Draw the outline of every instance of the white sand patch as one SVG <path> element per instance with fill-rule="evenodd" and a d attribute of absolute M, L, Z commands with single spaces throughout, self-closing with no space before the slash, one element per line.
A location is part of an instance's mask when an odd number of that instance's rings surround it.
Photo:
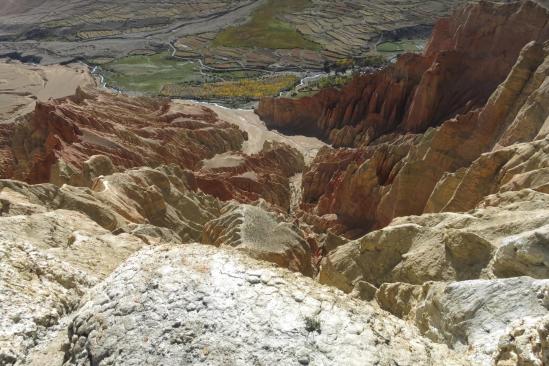
<path fill-rule="evenodd" d="M 245 161 L 244 157 L 238 155 L 234 155 L 230 153 L 226 153 L 222 154 L 218 154 L 212 158 L 203 161 L 203 167 L 207 169 L 229 168 L 236 167 L 240 166 Z"/>
<path fill-rule="evenodd" d="M 81 64 L 77 64 L 65 66 L 57 65 L 45 66 L 25 64 L 18 62 L 5 60 L 0 62 L 0 120 L 7 121 L 12 120 L 19 116 L 32 111 L 37 100 L 42 101 L 46 101 L 50 98 L 60 98 L 74 94 L 78 86 L 96 85 L 93 77 L 90 75 L 86 66 Z"/>

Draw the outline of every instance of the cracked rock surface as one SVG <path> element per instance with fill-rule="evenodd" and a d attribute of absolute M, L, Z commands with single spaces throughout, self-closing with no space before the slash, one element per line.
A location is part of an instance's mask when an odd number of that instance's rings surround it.
<path fill-rule="evenodd" d="M 403 283 L 387 283 L 381 286 L 376 295 L 377 300 L 381 307 L 415 323 L 423 334 L 435 341 L 446 343 L 454 349 L 471 353 L 471 359 L 474 364 L 489 365 L 495 361 L 502 365 L 506 365 L 503 360 L 510 357 L 496 354 L 507 352 L 504 350 L 519 349 L 526 350 L 525 340 L 516 338 L 524 333 L 532 333 L 537 326 L 540 334 L 547 334 L 546 324 L 541 320 L 548 315 L 549 297 L 549 280 L 535 280 L 529 277 L 516 277 L 506 279 L 461 281 L 452 283 L 432 282 L 420 286 Z M 537 349 L 532 357 L 533 363 L 510 363 L 522 365 L 542 365 L 543 353 L 547 353 L 547 344 L 543 335 L 537 339 L 531 336 L 532 348 Z"/>
<path fill-rule="evenodd" d="M 65 365 L 154 365 L 178 365 L 182 364 L 205 365 L 400 365 L 435 364 L 444 358 L 446 365 L 467 364 L 444 346 L 431 343 L 404 322 L 370 305 L 352 300 L 337 290 L 321 286 L 311 280 L 285 270 L 274 268 L 233 251 L 195 244 L 174 247 L 162 246 L 143 250 L 131 258 L 115 271 L 109 278 L 86 295 L 84 304 L 77 313 L 69 328 L 71 342 Z"/>
<path fill-rule="evenodd" d="M 24 196 L 14 191 L 5 189 L 0 191 L 0 202 L 9 202 L 13 212 L 4 212 L 0 219 L 0 365 L 25 364 L 24 360 L 31 349 L 49 341 L 51 333 L 61 330 L 66 331 L 62 324 L 64 317 L 76 309 L 84 293 L 110 273 L 131 254 L 146 244 L 137 237 L 126 233 L 115 236 L 81 213 L 60 209 L 47 212 L 45 207 L 30 203 Z M 27 210 L 27 215 L 20 214 Z"/>

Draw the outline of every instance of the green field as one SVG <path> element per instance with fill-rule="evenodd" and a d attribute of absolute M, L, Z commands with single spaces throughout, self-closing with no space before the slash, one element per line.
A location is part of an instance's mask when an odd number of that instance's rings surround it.
<path fill-rule="evenodd" d="M 416 53 L 422 50 L 426 42 L 422 39 L 403 39 L 403 40 L 391 42 L 385 42 L 381 43 L 376 46 L 376 51 L 384 53 L 394 53 L 396 54 L 406 52 L 414 52 Z"/>
<path fill-rule="evenodd" d="M 200 66 L 193 62 L 178 60 L 171 57 L 166 52 L 150 55 L 138 55 L 130 56 L 102 65 L 104 71 L 104 75 L 108 86 L 117 88 L 126 91 L 133 91 L 148 94 L 158 94 L 165 84 L 177 82 L 194 82 L 203 81 L 203 77 L 200 73 Z"/>
<path fill-rule="evenodd" d="M 266 4 L 255 11 L 252 15 L 251 19 L 247 23 L 237 26 L 227 28 L 218 34 L 213 42 L 213 46 L 220 46 L 236 48 L 253 48 L 286 49 L 299 48 L 303 49 L 320 50 L 320 45 L 307 39 L 292 26 L 280 19 L 281 15 L 303 10 L 311 5 L 311 0 L 269 0 Z"/>
<path fill-rule="evenodd" d="M 217 99 L 228 99 L 235 98 L 251 100 L 256 100 L 262 97 L 273 96 L 278 95 L 281 91 L 291 89 L 299 82 L 299 78 L 294 75 L 274 75 L 266 77 L 209 83 L 205 83 L 201 85 L 181 84 L 166 84 L 162 91 L 162 95 L 175 97 L 180 96 L 188 98 L 193 98 L 206 99 L 210 98 Z"/>
<path fill-rule="evenodd" d="M 378 45 L 377 44 L 376 50 L 379 52 L 400 52 L 404 51 L 404 48 L 397 42 L 385 42 Z"/>
<path fill-rule="evenodd" d="M 110 62 L 101 65 L 107 86 L 119 89 L 123 91 L 149 95 L 180 96 L 204 99 L 212 98 L 217 99 L 237 98 L 249 100 L 253 100 L 265 96 L 276 96 L 282 90 L 290 89 L 300 81 L 296 75 L 268 75 L 262 72 L 245 70 L 237 71 L 217 72 L 201 70 L 201 66 L 197 62 L 179 60 L 170 56 L 167 52 L 157 54 L 147 55 L 134 55 Z"/>

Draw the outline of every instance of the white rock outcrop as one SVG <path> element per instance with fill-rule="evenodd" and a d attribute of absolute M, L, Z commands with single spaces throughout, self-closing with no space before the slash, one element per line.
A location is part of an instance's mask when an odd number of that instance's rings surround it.
<path fill-rule="evenodd" d="M 308 278 L 252 259 L 234 250 L 226 250 L 204 245 L 191 244 L 175 247 L 163 246 L 142 250 L 115 271 L 108 279 L 88 293 L 69 328 L 71 342 L 65 365 L 265 365 L 433 365 L 445 359 L 445 365 L 464 365 L 469 364 L 443 345 L 433 343 L 419 335 L 418 331 L 403 321 L 370 305 L 350 298 L 337 290 L 322 286 Z"/>
<path fill-rule="evenodd" d="M 382 285 L 376 294 L 376 298 L 381 307 L 415 323 L 423 334 L 434 341 L 446 343 L 458 351 L 469 354 L 473 364 L 490 365 L 496 360 L 505 358 L 502 354 L 513 348 L 524 348 L 524 343 L 511 336 L 521 333 L 510 329 L 519 326 L 525 327 L 549 315 L 549 280 L 537 280 L 526 276 L 505 279 L 460 281 L 451 283 L 431 282 L 421 286 L 402 283 L 389 283 Z M 544 357 L 540 355 L 548 351 L 546 340 L 542 337 L 533 347 L 538 350 L 535 358 L 538 365 Z"/>

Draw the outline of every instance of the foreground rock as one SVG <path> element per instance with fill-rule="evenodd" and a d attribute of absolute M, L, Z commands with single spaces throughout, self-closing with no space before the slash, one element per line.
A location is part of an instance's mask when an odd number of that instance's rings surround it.
<path fill-rule="evenodd" d="M 318 278 L 320 282 L 334 286 L 365 300 L 376 300 L 381 307 L 400 317 L 414 322 L 423 334 L 437 342 L 447 343 L 451 348 L 465 352 L 472 350 L 474 354 L 474 364 L 489 365 L 496 359 L 498 365 L 545 364 L 549 350 L 546 340 L 547 329 L 544 317 L 549 315 L 547 297 L 548 291 L 549 249 L 547 237 L 547 228 L 549 224 L 549 195 L 529 188 L 516 192 L 511 191 L 486 197 L 475 209 L 465 213 L 439 213 L 397 218 L 389 226 L 338 247 L 323 260 Z"/>
<path fill-rule="evenodd" d="M 78 312 L 69 328 L 71 344 L 66 356 L 66 365 L 116 364 L 135 365 L 144 363 L 224 364 L 247 365 L 256 363 L 294 365 L 344 364 L 349 365 L 378 364 L 431 364 L 443 358 L 448 365 L 467 364 L 443 346 L 433 344 L 421 337 L 405 323 L 370 306 L 356 302 L 333 290 L 319 286 L 312 281 L 285 271 L 265 267 L 264 263 L 255 261 L 234 252 L 198 245 L 188 245 L 176 248 L 162 247 L 140 252 L 111 275 L 109 279 L 86 296 L 86 302 Z"/>
<path fill-rule="evenodd" d="M 2 206 L 0 217 L 0 285 L 0 365 L 9 365 L 24 362 L 32 349 L 51 341 L 56 331 L 63 331 L 63 317 L 69 314 L 76 309 L 81 298 L 89 289 L 103 279 L 131 254 L 147 244 L 137 236 L 124 233 L 115 236 L 82 213 L 60 209 L 50 210 L 43 206 L 29 201 L 26 197 L 12 190 L 2 189 L 0 195 Z M 58 353 L 59 349 L 54 349 L 53 353 L 62 358 Z M 57 348 L 65 340 L 61 337 Z"/>
<path fill-rule="evenodd" d="M 546 314 L 543 318 L 534 320 L 530 319 L 521 319 L 512 323 L 508 332 L 504 337 L 500 338 L 496 355 L 495 360 L 498 365 L 521 364 L 546 365 L 549 361 L 549 345 L 547 341 L 549 333 L 549 318 Z"/>
<path fill-rule="evenodd" d="M 187 189 L 183 172 L 175 166 L 157 168 L 141 168 L 98 178 L 92 189 L 65 185 L 60 188 L 52 184 L 30 185 L 22 182 L 7 180 L 0 180 L 0 260 L 0 365 L 20 364 L 47 365 L 61 364 L 63 359 L 61 352 L 66 340 L 66 327 L 72 313 L 76 310 L 83 295 L 100 282 L 130 255 L 144 246 L 166 244 L 174 245 L 200 239 L 204 232 L 208 234 L 207 242 L 215 245 L 234 246 L 245 253 L 310 275 L 312 271 L 310 250 L 299 229 L 261 208 L 233 203 L 226 207 L 213 197 Z"/>
<path fill-rule="evenodd" d="M 413 321 L 426 336 L 438 342 L 443 342 L 459 351 L 466 352 L 472 348 L 476 354 L 474 358 L 476 364 L 490 365 L 494 356 L 498 365 L 545 365 L 549 355 L 549 345 L 546 338 L 547 332 L 546 318 L 549 314 L 549 280 L 534 280 L 528 277 L 519 277 L 501 280 L 479 280 L 458 282 L 449 284 L 441 283 L 428 283 L 422 286 L 416 286 L 402 283 L 384 284 L 376 294 L 377 302 L 385 309 L 401 317 Z M 528 334 L 521 340 L 524 333 Z M 536 337 L 535 332 L 541 333 Z"/>

